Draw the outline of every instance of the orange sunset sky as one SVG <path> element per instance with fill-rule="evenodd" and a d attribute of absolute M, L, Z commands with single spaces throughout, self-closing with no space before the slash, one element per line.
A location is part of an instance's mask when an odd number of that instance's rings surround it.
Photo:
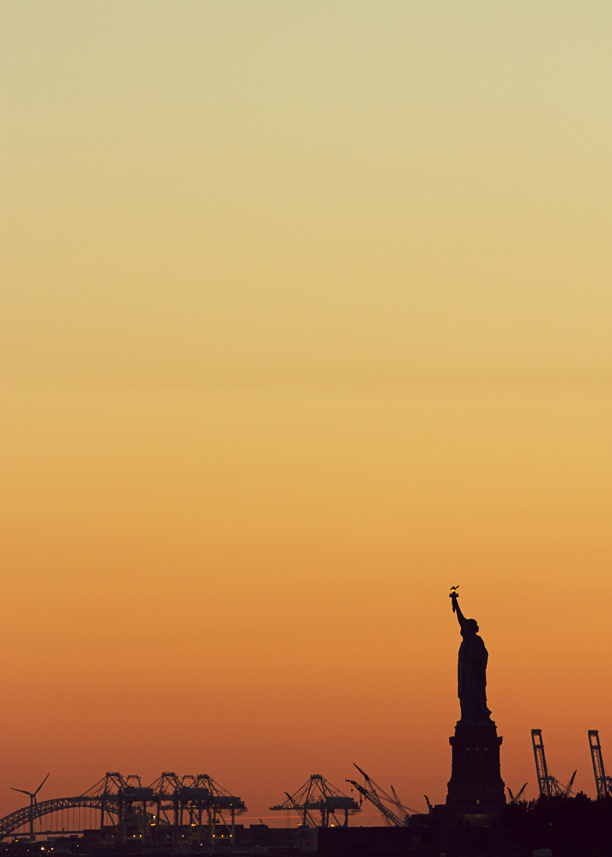
<path fill-rule="evenodd" d="M 455 685 L 459 630 L 448 600 L 449 586 L 460 583 L 461 607 L 477 620 L 489 652 L 488 701 L 502 737 L 502 778 L 515 792 L 527 780 L 526 798 L 538 793 L 529 730 L 542 729 L 551 774 L 595 796 L 586 730 L 599 729 L 604 758 L 612 769 L 612 529 L 612 306 L 610 232 L 612 217 L 612 7 L 608 1 L 307 0 L 108 0 L 1 3 L 2 297 L 1 729 L 0 816 L 24 804 L 11 786 L 32 790 L 52 771 L 39 799 L 80 793 L 113 769 L 151 782 L 164 770 L 208 774 L 246 802 L 255 821 L 316 772 L 343 788 L 355 762 L 417 810 L 445 799 L 451 760 L 448 739 L 460 714 Z"/>

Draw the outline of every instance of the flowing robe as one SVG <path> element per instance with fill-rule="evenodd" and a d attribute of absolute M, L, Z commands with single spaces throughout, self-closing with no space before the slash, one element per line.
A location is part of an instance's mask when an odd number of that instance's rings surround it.
<path fill-rule="evenodd" d="M 460 647 L 458 665 L 458 693 L 463 721 L 472 721 L 490 718 L 490 712 L 487 707 L 486 692 L 486 669 L 488 658 L 488 654 L 482 638 L 476 634 L 463 634 L 463 640 Z"/>

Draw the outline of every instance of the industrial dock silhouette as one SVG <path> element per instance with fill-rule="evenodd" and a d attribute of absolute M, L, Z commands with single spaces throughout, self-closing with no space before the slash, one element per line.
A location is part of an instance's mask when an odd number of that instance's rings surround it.
<path fill-rule="evenodd" d="M 273 827 L 262 823 L 243 826 L 239 819 L 248 810 L 245 801 L 222 786 L 208 774 L 186 775 L 164 772 L 150 784 L 144 786 L 139 775 L 110 772 L 80 795 L 39 800 L 38 796 L 47 781 L 48 773 L 34 791 L 10 786 L 30 798 L 26 806 L 0 819 L 0 854 L 13 855 L 42 854 L 188 854 L 285 855 L 308 853 L 345 857 L 364 855 L 411 855 L 415 857 L 526 857 L 536 853 L 558 857 L 605 857 L 612 854 L 612 778 L 606 773 L 598 730 L 587 731 L 597 796 L 596 801 L 571 791 L 576 771 L 565 786 L 549 772 L 540 728 L 531 732 L 539 795 L 537 801 L 520 801 L 525 786 L 515 795 L 502 781 L 500 751 L 502 740 L 488 708 L 486 695 L 488 654 L 476 620 L 464 616 L 459 604 L 458 586 L 450 588 L 451 608 L 458 621 L 462 639 L 458 659 L 458 695 L 461 714 L 451 738 L 451 771 L 445 804 L 433 805 L 425 795 L 428 811 L 422 813 L 404 805 L 393 787 L 383 788 L 355 763 L 357 775 L 346 779 L 352 795 L 330 783 L 321 773 L 313 774 L 298 788 L 270 807 L 271 811 L 297 820 L 297 827 Z M 349 824 L 349 819 L 359 814 L 365 804 L 379 812 L 381 825 L 364 827 Z"/>

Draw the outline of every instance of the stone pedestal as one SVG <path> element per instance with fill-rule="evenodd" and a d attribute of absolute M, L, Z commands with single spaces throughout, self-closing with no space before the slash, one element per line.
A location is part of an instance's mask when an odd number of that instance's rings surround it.
<path fill-rule="evenodd" d="M 452 772 L 448 787 L 446 803 L 448 810 L 461 814 L 498 814 L 505 803 L 504 785 L 500 772 L 500 746 L 503 738 L 498 737 L 495 723 L 491 719 L 468 722 L 461 721 L 457 722 L 454 737 L 449 739 L 452 747 Z"/>

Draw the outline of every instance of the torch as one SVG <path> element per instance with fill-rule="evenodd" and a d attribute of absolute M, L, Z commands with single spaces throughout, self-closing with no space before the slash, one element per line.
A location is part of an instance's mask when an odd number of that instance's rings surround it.
<path fill-rule="evenodd" d="M 457 607 L 458 591 L 459 585 L 451 587 L 449 596 L 452 601 L 452 606 L 453 612 L 456 612 Z"/>

